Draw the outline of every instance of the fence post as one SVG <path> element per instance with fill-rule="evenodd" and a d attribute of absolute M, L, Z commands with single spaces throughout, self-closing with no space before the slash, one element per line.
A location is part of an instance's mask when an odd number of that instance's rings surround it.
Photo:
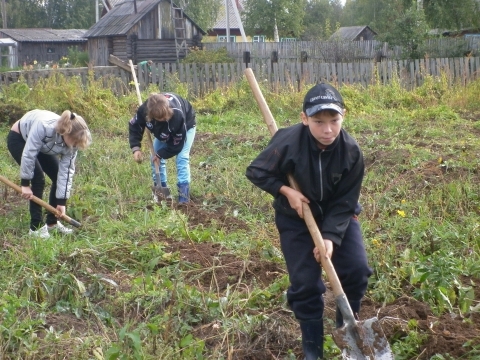
<path fill-rule="evenodd" d="M 278 52 L 279 51 L 275 50 L 271 52 L 271 58 L 270 56 L 271 64 L 272 69 L 273 69 L 273 65 L 274 63 L 278 63 Z"/>
<path fill-rule="evenodd" d="M 243 61 L 245 64 L 246 68 L 250 67 L 247 65 L 251 62 L 250 59 L 250 51 L 244 51 L 243 54 Z"/>
<path fill-rule="evenodd" d="M 300 73 L 298 81 L 298 91 L 301 91 L 303 79 L 304 79 L 304 65 L 307 61 L 308 59 L 308 55 L 306 51 L 301 51 L 300 56 Z"/>

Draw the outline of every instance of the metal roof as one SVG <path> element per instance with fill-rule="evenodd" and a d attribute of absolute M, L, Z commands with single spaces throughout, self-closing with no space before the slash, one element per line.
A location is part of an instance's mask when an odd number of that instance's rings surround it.
<path fill-rule="evenodd" d="M 4 34 L 10 38 L 18 42 L 86 42 L 87 40 L 84 36 L 87 30 L 81 29 L 55 29 L 26 28 L 22 29 L 0 29 L 0 33 Z"/>
<path fill-rule="evenodd" d="M 16 46 L 17 42 L 12 39 L 8 38 L 0 38 L 0 47 L 11 46 Z"/>
<path fill-rule="evenodd" d="M 229 29 L 240 29 L 240 25 L 237 20 L 232 3 L 232 1 L 228 0 L 227 5 L 228 3 Z M 219 14 L 216 22 L 211 29 L 226 29 L 227 25 L 226 12 L 224 6 Z M 238 0 L 238 10 L 240 14 L 243 10 L 243 0 Z"/>
<path fill-rule="evenodd" d="M 349 27 L 340 27 L 335 33 L 331 35 L 330 40 L 340 39 L 343 40 L 354 40 L 363 30 L 367 28 L 375 35 L 377 35 L 377 33 L 372 30 L 369 26 L 351 26 Z"/>
<path fill-rule="evenodd" d="M 126 35 L 133 26 L 137 23 L 158 4 L 163 1 L 167 1 L 170 2 L 170 0 L 136 0 L 136 4 L 137 12 L 135 13 L 134 0 L 125 0 L 116 4 L 116 5 L 85 33 L 85 37 L 96 37 L 120 35 Z M 189 19 L 202 33 L 206 33 L 201 29 L 185 14 L 185 17 Z"/>

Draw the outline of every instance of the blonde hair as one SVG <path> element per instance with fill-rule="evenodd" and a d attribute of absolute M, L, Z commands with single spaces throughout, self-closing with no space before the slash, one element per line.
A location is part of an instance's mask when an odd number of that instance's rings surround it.
<path fill-rule="evenodd" d="M 173 110 L 174 109 L 170 108 L 168 99 L 162 94 L 155 93 L 150 95 L 147 101 L 147 117 L 148 121 L 157 120 L 166 120 L 170 119 L 173 115 Z"/>
<path fill-rule="evenodd" d="M 91 134 L 85 121 L 82 117 L 68 110 L 65 110 L 60 117 L 57 122 L 55 128 L 56 132 L 63 136 L 68 135 L 75 143 L 77 148 L 83 149 L 87 148 L 91 143 Z"/>

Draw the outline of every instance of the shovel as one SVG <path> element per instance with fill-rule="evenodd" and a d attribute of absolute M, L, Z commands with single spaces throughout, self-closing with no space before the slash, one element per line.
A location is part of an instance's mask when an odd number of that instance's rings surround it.
<path fill-rule="evenodd" d="M 161 184 L 159 166 L 157 162 L 154 162 L 155 172 L 156 185 L 152 185 L 152 190 L 159 200 L 165 199 L 166 200 L 172 200 L 172 196 L 168 187 L 162 187 Z M 134 81 L 135 86 L 139 105 L 142 105 L 142 101 L 134 66 L 131 60 L 129 60 L 129 63 Z M 146 137 L 147 143 L 149 147 L 152 159 L 152 162 L 156 155 L 153 145 L 149 130 L 145 130 Z"/>
<path fill-rule="evenodd" d="M 306 202 L 302 206 L 305 221 L 316 247 L 319 249 L 321 256 L 321 264 L 326 273 L 334 294 L 336 304 L 343 316 L 344 321 L 344 325 L 340 328 L 334 330 L 333 335 L 334 341 L 341 350 L 343 359 L 358 360 L 393 360 L 394 357 L 384 333 L 378 320 L 376 317 L 363 321 L 357 321 L 349 304 L 330 258 L 326 257 L 326 248 L 322 237 L 309 206 Z M 274 119 L 259 87 L 252 70 L 247 67 L 245 74 L 264 119 L 272 136 L 276 133 L 277 127 Z M 291 174 L 289 174 L 288 179 L 291 187 L 300 192 L 299 186 Z"/>
<path fill-rule="evenodd" d="M 64 214 L 62 214 L 55 208 L 41 199 L 33 195 L 30 200 L 45 208 L 45 209 L 54 214 L 59 218 L 65 221 L 71 225 L 77 227 L 77 228 L 81 227 L 81 223 L 71 218 Z M 19 193 L 22 194 L 21 187 L 12 182 L 6 178 L 0 175 L 0 181 L 1 181 L 12 188 Z"/>

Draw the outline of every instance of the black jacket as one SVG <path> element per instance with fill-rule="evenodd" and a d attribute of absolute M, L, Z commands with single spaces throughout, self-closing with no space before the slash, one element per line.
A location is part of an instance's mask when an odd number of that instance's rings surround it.
<path fill-rule="evenodd" d="M 174 113 L 172 117 L 167 121 L 147 121 L 147 100 L 138 108 L 135 116 L 129 121 L 129 138 L 130 148 L 140 148 L 145 128 L 145 127 L 152 132 L 154 137 L 161 141 L 165 141 L 168 147 L 159 150 L 157 154 L 160 158 L 167 159 L 179 154 L 183 148 L 186 138 L 186 131 L 196 126 L 195 112 L 191 104 L 185 99 L 174 93 L 163 93 L 167 98 Z"/>
<path fill-rule="evenodd" d="M 358 203 L 364 172 L 364 164 L 362 152 L 356 141 L 343 129 L 333 143 L 324 150 L 318 148 L 309 128 L 301 123 L 277 131 L 268 145 L 248 167 L 246 173 L 247 178 L 254 184 L 275 197 L 273 205 L 276 210 L 293 217 L 298 217 L 297 213 L 289 204 L 287 198 L 279 193 L 279 189 L 284 185 L 288 185 L 286 174 L 291 173 L 298 183 L 302 193 L 310 200 L 310 207 L 324 238 L 329 239 L 340 245 L 350 220 L 353 216 L 361 211 Z"/>

